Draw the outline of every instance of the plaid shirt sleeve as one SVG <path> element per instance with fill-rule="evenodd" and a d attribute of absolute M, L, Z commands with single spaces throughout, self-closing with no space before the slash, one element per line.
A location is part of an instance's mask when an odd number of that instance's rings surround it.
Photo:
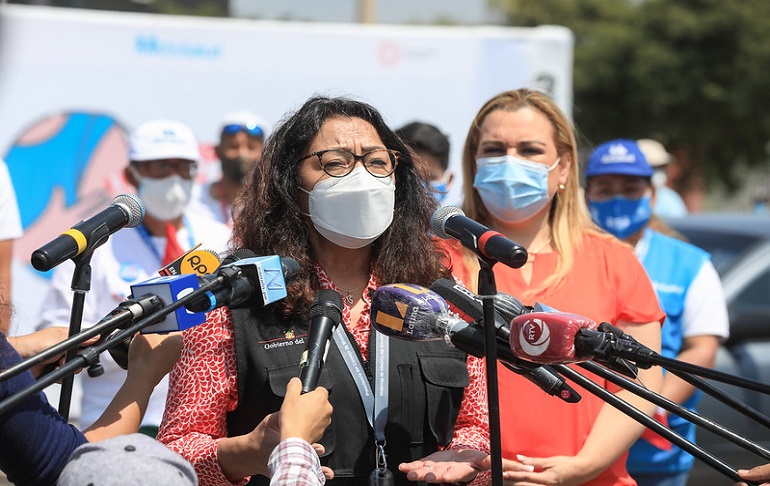
<path fill-rule="evenodd" d="M 271 478 L 270 486 L 279 486 L 297 485 L 304 486 L 316 486 L 325 484 L 325 478 L 321 470 L 320 462 L 316 453 L 308 442 L 299 438 L 289 438 L 282 441 L 272 452 L 269 459 L 268 470 Z"/>

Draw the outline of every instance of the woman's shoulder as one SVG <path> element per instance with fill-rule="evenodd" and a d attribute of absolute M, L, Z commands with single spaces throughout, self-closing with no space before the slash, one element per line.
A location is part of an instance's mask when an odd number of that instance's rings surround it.
<path fill-rule="evenodd" d="M 634 251 L 632 246 L 610 234 L 596 231 L 587 231 L 583 233 L 581 243 L 585 251 L 591 252 L 595 254 L 600 253 L 612 257 L 621 257 L 634 256 Z"/>

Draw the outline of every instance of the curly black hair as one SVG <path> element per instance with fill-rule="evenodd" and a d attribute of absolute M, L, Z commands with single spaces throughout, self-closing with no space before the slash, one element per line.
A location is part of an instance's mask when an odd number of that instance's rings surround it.
<path fill-rule="evenodd" d="M 277 254 L 294 258 L 300 265 L 300 274 L 289 287 L 289 296 L 278 303 L 284 315 L 305 313 L 320 285 L 313 267 L 314 256 L 309 243 L 308 233 L 313 226 L 302 213 L 298 201 L 300 182 L 298 173 L 299 159 L 306 154 L 314 138 L 328 119 L 339 117 L 362 119 L 373 126 L 386 148 L 402 153 L 395 172 L 396 187 L 394 215 L 392 224 L 373 244 L 372 267 L 376 268 L 382 283 L 411 283 L 428 286 L 438 278 L 448 278 L 450 274 L 443 264 L 441 251 L 435 246 L 430 234 L 430 218 L 437 205 L 426 186 L 424 173 L 415 167 L 408 150 L 399 137 L 388 127 L 380 113 L 369 104 L 343 97 L 327 97 L 317 96 L 306 101 L 301 108 L 283 120 L 266 142 L 261 159 L 248 176 L 234 204 L 234 230 L 233 239 L 237 247 L 250 249 L 259 255 Z"/>

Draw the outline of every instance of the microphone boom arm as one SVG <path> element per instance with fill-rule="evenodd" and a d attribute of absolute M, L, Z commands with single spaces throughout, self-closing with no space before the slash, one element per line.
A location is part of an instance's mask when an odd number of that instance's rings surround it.
<path fill-rule="evenodd" d="M 75 356 L 68 358 L 64 364 L 57 369 L 42 376 L 32 385 L 0 402 L 0 415 L 10 410 L 28 397 L 65 377 L 72 378 L 78 369 L 93 365 L 98 362 L 98 358 L 101 353 L 118 345 L 144 328 L 161 321 L 168 315 L 190 302 L 197 297 L 224 285 L 226 279 L 220 276 L 206 283 L 194 291 L 176 301 L 153 312 L 149 315 L 103 340 L 79 351 L 74 347 Z"/>
<path fill-rule="evenodd" d="M 756 483 L 740 478 L 734 469 L 720 459 L 689 441 L 661 424 L 638 409 L 566 365 L 556 365 L 555 368 L 566 377 L 615 408 L 658 434 L 705 463 L 724 475 L 734 481 L 741 481 L 753 486 L 757 486 Z"/>

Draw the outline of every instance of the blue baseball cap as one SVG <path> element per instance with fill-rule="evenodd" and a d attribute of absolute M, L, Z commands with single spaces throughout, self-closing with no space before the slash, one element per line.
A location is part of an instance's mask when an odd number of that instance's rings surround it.
<path fill-rule="evenodd" d="M 652 177 L 653 170 L 635 141 L 627 139 L 617 139 L 600 144 L 590 156 L 585 173 L 586 177 L 609 174 L 645 177 Z"/>

